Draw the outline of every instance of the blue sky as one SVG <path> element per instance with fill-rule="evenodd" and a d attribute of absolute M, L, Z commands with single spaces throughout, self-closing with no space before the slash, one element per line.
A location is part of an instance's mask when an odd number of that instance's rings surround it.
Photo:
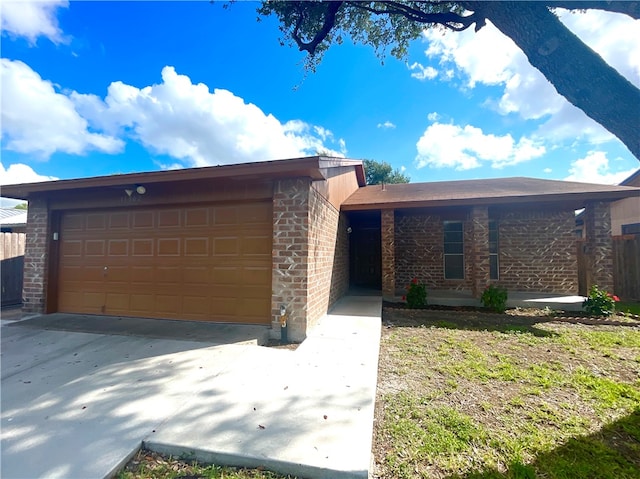
<path fill-rule="evenodd" d="M 226 9 L 205 0 L 194 2 L 17 2 L 2 0 L 2 149 L 1 184 L 277 159 L 321 153 L 386 161 L 410 175 L 412 182 L 518 176 L 617 184 L 640 166 L 619 141 L 559 96 L 510 40 L 489 25 L 478 32 L 448 33 L 431 30 L 413 44 L 405 62 L 387 56 L 383 65 L 370 47 L 346 43 L 331 47 L 315 73 L 304 72 L 302 52 L 279 44 L 278 24 L 273 17 L 256 22 L 256 2 L 239 2 Z M 632 82 L 640 86 L 640 46 L 640 23 L 625 16 L 600 12 L 575 14 L 559 11 L 561 20 Z"/>

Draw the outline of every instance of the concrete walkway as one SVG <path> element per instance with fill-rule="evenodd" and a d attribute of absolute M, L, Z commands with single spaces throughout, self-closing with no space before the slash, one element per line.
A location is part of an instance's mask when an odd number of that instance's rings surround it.
<path fill-rule="evenodd" d="M 136 451 L 142 442 L 153 450 L 224 464 L 258 466 L 302 477 L 318 478 L 367 477 L 371 461 L 371 449 L 380 329 L 381 300 L 375 297 L 345 297 L 295 351 L 258 347 L 249 343 L 213 345 L 209 342 L 35 329 L 24 322 L 2 327 L 2 437 L 1 477 L 6 478 L 110 478 Z"/>

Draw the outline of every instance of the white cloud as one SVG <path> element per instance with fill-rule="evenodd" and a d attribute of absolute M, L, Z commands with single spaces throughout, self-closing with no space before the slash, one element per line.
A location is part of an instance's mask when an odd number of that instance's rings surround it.
<path fill-rule="evenodd" d="M 612 171 L 610 164 L 605 152 L 601 151 L 590 151 L 585 157 L 572 162 L 569 171 L 570 175 L 564 180 L 571 181 L 600 184 L 615 185 L 620 183 L 634 173 L 636 169 L 620 171 Z"/>
<path fill-rule="evenodd" d="M 438 75 L 438 71 L 434 68 L 430 66 L 425 67 L 421 64 L 417 62 L 413 62 L 415 63 L 408 65 L 409 70 L 415 73 L 411 73 L 411 77 L 420 80 L 435 79 Z"/>
<path fill-rule="evenodd" d="M 433 122 L 437 121 L 442 117 L 436 112 L 432 112 L 427 115 L 427 119 L 431 122 Z"/>
<path fill-rule="evenodd" d="M 67 8 L 69 4 L 67 0 L 41 0 L 37 1 L 19 0 L 3 0 L 1 6 L 0 25 L 3 33 L 13 37 L 24 37 L 34 46 L 39 36 L 44 36 L 56 44 L 66 43 L 70 40 L 64 35 L 57 22 L 57 10 L 62 7 Z"/>
<path fill-rule="evenodd" d="M 112 133 L 128 134 L 148 148 L 156 152 L 169 155 L 190 165 L 199 166 L 268 160 L 320 153 L 343 157 L 347 150 L 343 139 L 335 140 L 333 133 L 323 127 L 310 125 L 300 120 L 293 120 L 283 123 L 270 114 L 266 114 L 256 105 L 248 103 L 228 90 L 215 89 L 212 94 L 206 84 L 193 84 L 188 76 L 178 74 L 173 67 L 168 66 L 162 69 L 162 83 L 139 89 L 119 81 L 112 83 L 104 100 L 94 95 L 72 93 L 71 97 L 80 113 L 96 128 Z M 336 144 L 338 150 L 332 149 L 324 143 Z"/>
<path fill-rule="evenodd" d="M 553 173 L 551 172 L 554 171 L 550 168 L 546 168 L 542 171 L 547 174 Z"/>
<path fill-rule="evenodd" d="M 501 97 L 486 103 L 503 115 L 513 113 L 526 120 L 546 120 L 537 132 L 537 136 L 556 141 L 580 138 L 596 143 L 613 139 L 612 135 L 560 96 L 539 71 L 530 65 L 526 56 L 513 42 L 489 22 L 477 33 L 470 29 L 460 33 L 452 32 L 443 33 L 435 29 L 425 29 L 424 38 L 430 43 L 425 53 L 427 57 L 439 63 L 442 70 L 452 69 L 455 73 L 448 78 L 463 80 L 463 88 L 474 88 L 477 83 L 502 87 Z M 640 57 L 636 54 L 640 49 L 640 22 L 624 15 L 592 10 L 585 13 L 572 13 L 562 10 L 558 10 L 561 21 L 622 74 L 636 85 L 640 85 Z"/>
<path fill-rule="evenodd" d="M 11 164 L 6 169 L 0 161 L 0 185 L 6 185 L 57 180 L 57 177 L 42 175 L 38 174 L 28 165 L 20 163 Z"/>
<path fill-rule="evenodd" d="M 479 128 L 468 125 L 464 127 L 451 124 L 434 123 L 427 128 L 417 143 L 416 167 L 421 168 L 426 166 L 433 167 L 450 167 L 459 170 L 466 170 L 480 167 L 483 161 L 495 168 L 518 164 L 543 155 L 546 151 L 544 147 L 537 144 L 529 138 L 523 137 L 516 142 L 510 134 L 499 136 L 491 134 L 486 134 Z"/>
<path fill-rule="evenodd" d="M 395 129 L 396 127 L 396 125 L 390 121 L 389 122 L 388 120 L 383 123 L 379 123 L 377 124 L 377 128 L 388 129 Z"/>
<path fill-rule="evenodd" d="M 70 99 L 63 94 L 56 92 L 51 82 L 43 79 L 27 65 L 20 61 L 13 61 L 0 58 L 1 76 L 2 108 L 1 115 L 2 129 L 1 136 L 6 148 L 17 152 L 32 154 L 46 159 L 55 152 L 64 152 L 74 154 L 82 154 L 91 149 L 111 153 L 121 151 L 124 142 L 113 137 L 89 131 L 87 121 L 79 115 Z"/>

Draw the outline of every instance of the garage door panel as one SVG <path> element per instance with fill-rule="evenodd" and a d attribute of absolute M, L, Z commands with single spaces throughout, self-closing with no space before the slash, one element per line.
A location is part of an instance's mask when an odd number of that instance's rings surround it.
<path fill-rule="evenodd" d="M 62 219 L 59 274 L 59 307 L 60 311 L 210 321 L 270 323 L 271 303 L 271 202 L 234 205 L 203 205 L 169 208 L 75 212 L 65 213 Z"/>

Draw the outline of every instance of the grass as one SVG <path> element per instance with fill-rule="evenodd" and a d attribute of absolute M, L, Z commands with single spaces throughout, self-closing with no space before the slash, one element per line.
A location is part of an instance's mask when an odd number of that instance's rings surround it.
<path fill-rule="evenodd" d="M 384 329 L 381 345 L 374 445 L 376 477 L 385 478 L 630 478 L 640 478 L 640 331 L 637 327 L 559 323 L 544 317 L 533 318 L 530 324 L 508 325 L 509 316 L 495 316 L 496 324 L 487 326 L 485 314 L 481 328 L 469 316 L 475 313 L 410 312 L 385 310 L 385 319 L 394 326 Z"/>
<path fill-rule="evenodd" d="M 631 314 L 640 315 L 640 302 L 617 302 L 616 305 L 616 311 Z"/>

